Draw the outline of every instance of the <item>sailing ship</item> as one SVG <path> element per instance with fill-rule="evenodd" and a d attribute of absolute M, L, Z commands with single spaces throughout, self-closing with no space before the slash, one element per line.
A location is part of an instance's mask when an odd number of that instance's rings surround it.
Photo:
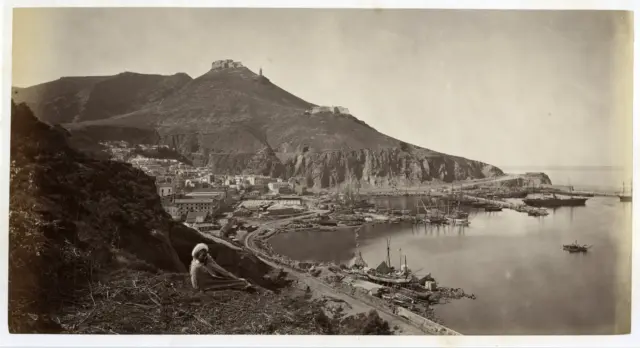
<path fill-rule="evenodd" d="M 470 216 L 468 212 L 462 210 L 461 207 L 460 200 L 457 200 L 457 204 L 456 206 L 447 216 L 454 219 L 466 219 Z"/>
<path fill-rule="evenodd" d="M 626 190 L 624 182 L 623 181 L 622 191 L 620 195 L 619 196 L 620 202 L 632 202 L 632 191 L 631 189 L 629 193 L 626 193 Z"/>
<path fill-rule="evenodd" d="M 372 272 L 367 273 L 367 278 L 373 282 L 374 282 L 386 285 L 405 285 L 418 281 L 411 272 L 407 265 L 405 255 L 405 264 L 402 266 L 400 271 L 396 271 L 393 267 L 390 266 L 391 262 L 390 257 L 390 240 L 387 238 L 387 259 L 381 262 L 379 266 Z M 400 255 L 400 259 L 402 262 L 402 255 Z"/>
<path fill-rule="evenodd" d="M 468 219 L 469 213 L 462 210 L 460 206 L 461 202 L 463 196 L 461 190 L 458 195 L 453 184 L 452 182 L 451 195 L 446 201 L 447 207 L 446 215 L 444 213 L 444 219 L 446 219 L 446 223 L 453 225 L 468 226 L 470 223 Z"/>
<path fill-rule="evenodd" d="M 438 207 L 430 209 L 427 207 L 422 199 L 420 199 L 420 203 L 425 211 L 424 218 L 424 222 L 432 224 L 446 224 L 449 222 L 445 215 L 446 214 L 437 208 Z M 419 211 L 419 207 L 417 207 L 418 213 Z"/>

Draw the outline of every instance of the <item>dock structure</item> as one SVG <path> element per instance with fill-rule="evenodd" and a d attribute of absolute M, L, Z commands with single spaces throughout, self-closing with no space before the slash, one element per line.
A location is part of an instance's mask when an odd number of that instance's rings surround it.
<path fill-rule="evenodd" d="M 490 204 L 502 207 L 503 208 L 514 210 L 520 212 L 527 213 L 540 211 L 540 208 L 528 206 L 524 204 L 517 204 L 504 201 L 490 199 L 468 195 L 463 195 L 462 198 L 466 200 Z"/>
<path fill-rule="evenodd" d="M 597 191 L 550 191 L 552 192 L 561 195 L 579 196 L 592 197 L 616 197 L 620 196 L 620 193 L 611 192 Z"/>

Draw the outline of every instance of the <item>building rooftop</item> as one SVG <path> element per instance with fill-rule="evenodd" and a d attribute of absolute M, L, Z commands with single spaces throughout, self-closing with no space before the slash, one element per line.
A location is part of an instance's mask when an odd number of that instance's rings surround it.
<path fill-rule="evenodd" d="M 205 217 L 209 214 L 206 212 L 189 212 L 187 215 L 187 220 L 190 217 Z"/>
<path fill-rule="evenodd" d="M 187 214 L 186 221 L 187 222 L 195 222 L 198 217 L 206 218 L 208 214 L 206 213 L 208 212 L 190 212 Z"/>
<path fill-rule="evenodd" d="M 227 187 L 221 186 L 217 186 L 219 187 L 200 188 L 193 189 L 190 193 L 209 193 L 209 192 L 213 193 L 217 193 L 228 189 Z"/>
<path fill-rule="evenodd" d="M 184 198 L 182 199 L 175 199 L 174 203 L 178 204 L 183 203 L 213 203 L 215 199 L 211 198 Z"/>
<path fill-rule="evenodd" d="M 275 199 L 282 200 L 302 200 L 302 198 L 297 196 L 280 196 Z"/>

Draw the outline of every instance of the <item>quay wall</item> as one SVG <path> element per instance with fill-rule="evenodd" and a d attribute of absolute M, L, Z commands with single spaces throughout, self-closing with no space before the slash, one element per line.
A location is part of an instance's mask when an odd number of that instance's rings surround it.
<path fill-rule="evenodd" d="M 397 307 L 397 315 L 398 315 L 408 320 L 413 324 L 420 327 L 425 330 L 431 332 L 435 332 L 441 335 L 460 335 L 459 333 L 452 330 L 436 323 L 415 313 L 408 310 L 402 307 Z"/>

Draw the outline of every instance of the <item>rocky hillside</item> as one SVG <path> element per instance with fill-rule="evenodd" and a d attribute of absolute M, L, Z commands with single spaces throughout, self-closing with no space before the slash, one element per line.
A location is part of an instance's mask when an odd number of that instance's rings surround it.
<path fill-rule="evenodd" d="M 201 242 L 209 244 L 212 254 L 221 265 L 261 287 L 276 290 L 288 284 L 280 274 L 251 254 L 212 242 L 193 230 L 173 221 L 162 209 L 153 179 L 126 163 L 94 159 L 71 148 L 67 142 L 69 135 L 64 129 L 50 126 L 38 121 L 26 104 L 12 104 L 9 245 L 9 324 L 11 333 L 42 332 L 77 332 L 77 328 L 62 325 L 61 313 L 72 312 L 69 322 L 89 322 L 87 317 L 78 317 L 79 313 L 86 315 L 101 304 L 105 313 L 115 310 L 125 314 L 111 319 L 125 331 L 136 323 L 125 322 L 135 299 L 128 297 L 113 297 L 124 291 L 140 292 L 148 300 L 150 295 L 136 285 L 154 282 L 154 291 L 171 285 L 173 290 L 165 292 L 175 306 L 184 306 L 182 295 L 189 293 L 186 270 L 191 258 L 190 252 L 194 245 Z M 84 302 L 82 309 L 68 306 Z M 173 279 L 173 283 L 157 279 Z"/>
<path fill-rule="evenodd" d="M 323 110 L 317 113 L 308 112 L 314 105 L 299 98 L 278 87 L 267 78 L 256 74 L 237 62 L 228 67 L 214 63 L 210 71 L 175 88 L 167 89 L 162 99 L 146 99 L 147 103 L 128 104 L 127 110 L 114 115 L 115 110 L 126 109 L 105 103 L 103 107 L 110 112 L 98 113 L 100 117 L 66 117 L 68 129 L 101 139 L 136 141 L 140 142 L 152 140 L 173 147 L 193 160 L 195 164 L 213 166 L 217 172 L 250 172 L 282 177 L 296 177 L 317 188 L 325 188 L 344 181 L 346 175 L 360 180 L 362 185 L 384 186 L 393 183 L 400 185 L 410 185 L 432 180 L 447 181 L 503 175 L 502 171 L 491 165 L 414 146 L 380 133 L 352 115 Z M 114 103 L 120 105 L 117 97 Z"/>
<path fill-rule="evenodd" d="M 164 98 L 174 93 L 191 80 L 188 75 L 181 73 L 169 76 L 141 74 L 125 72 L 114 76 L 84 77 L 64 77 L 57 80 L 26 88 L 13 88 L 12 97 L 17 103 L 25 102 L 42 121 L 53 124 L 103 119 L 134 111 L 154 103 L 161 103 Z"/>

